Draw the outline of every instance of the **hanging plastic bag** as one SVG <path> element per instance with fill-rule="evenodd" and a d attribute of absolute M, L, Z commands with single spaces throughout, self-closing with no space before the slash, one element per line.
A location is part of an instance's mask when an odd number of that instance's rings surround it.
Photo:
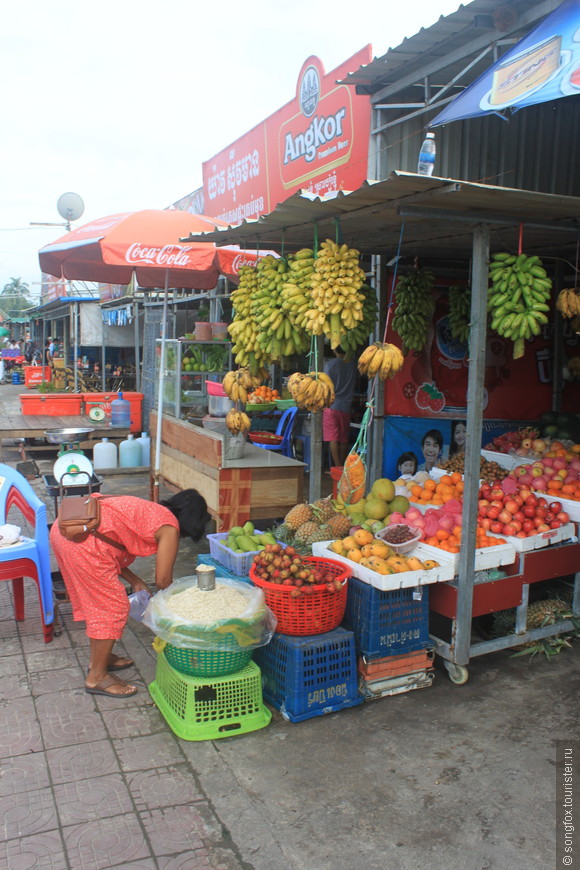
<path fill-rule="evenodd" d="M 268 644 L 275 630 L 277 621 L 273 612 L 266 606 L 263 590 L 244 582 L 226 578 L 217 578 L 214 591 L 198 590 L 197 577 L 193 576 L 176 582 L 167 588 L 155 594 L 149 601 L 142 621 L 160 638 L 176 647 L 200 649 L 210 651 L 222 651 L 237 652 L 241 648 L 256 648 Z M 221 589 L 233 589 L 244 598 L 245 610 L 231 617 L 225 611 L 223 617 L 213 618 L 208 622 L 204 614 L 206 602 L 214 605 L 219 598 L 210 599 L 205 596 L 219 596 Z M 191 589 L 197 591 L 192 597 L 194 610 L 191 619 L 178 616 L 171 608 L 171 598 Z"/>
<path fill-rule="evenodd" d="M 346 458 L 343 472 L 339 481 L 338 492 L 345 505 L 352 505 L 358 503 L 365 496 L 367 477 L 366 455 L 367 451 L 367 435 L 372 419 L 372 405 L 368 404 L 365 411 L 358 436 L 353 447 Z"/>

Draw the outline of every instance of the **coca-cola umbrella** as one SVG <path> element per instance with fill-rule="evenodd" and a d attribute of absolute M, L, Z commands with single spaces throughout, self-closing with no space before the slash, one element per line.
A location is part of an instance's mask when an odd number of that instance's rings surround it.
<path fill-rule="evenodd" d="M 162 404 L 165 358 L 166 322 L 169 288 L 213 289 L 220 274 L 237 281 L 239 265 L 256 262 L 263 254 L 243 251 L 237 246 L 218 247 L 209 242 L 180 244 L 179 239 L 193 234 L 226 226 L 221 220 L 177 210 L 149 210 L 106 216 L 75 229 L 39 250 L 40 269 L 44 272 L 60 278 L 116 284 L 127 284 L 135 277 L 140 288 L 165 288 L 163 313 L 155 461 L 154 475 L 157 488 L 159 484 Z"/>

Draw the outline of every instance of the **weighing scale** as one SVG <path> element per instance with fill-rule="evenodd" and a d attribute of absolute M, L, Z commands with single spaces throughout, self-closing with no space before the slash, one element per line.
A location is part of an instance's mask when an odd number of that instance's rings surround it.
<path fill-rule="evenodd" d="M 91 428 L 68 428 L 66 429 L 54 429 L 45 431 L 45 438 L 49 443 L 61 445 L 53 469 L 53 475 L 43 475 L 43 479 L 49 495 L 53 496 L 55 503 L 55 515 L 57 511 L 57 500 L 59 496 L 61 485 L 72 490 L 71 494 L 84 495 L 90 492 L 99 492 L 103 479 L 94 474 L 93 464 L 80 448 L 80 442 L 88 437 L 95 430 Z"/>

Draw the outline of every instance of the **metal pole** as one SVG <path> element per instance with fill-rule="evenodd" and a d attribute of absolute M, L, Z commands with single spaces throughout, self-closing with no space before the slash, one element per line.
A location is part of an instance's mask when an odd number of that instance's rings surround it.
<path fill-rule="evenodd" d="M 458 564 L 458 581 L 455 634 L 454 663 L 460 665 L 465 665 L 469 662 L 470 650 L 476 535 L 480 470 L 480 456 L 483 407 L 487 323 L 487 297 L 489 250 L 489 229 L 487 225 L 479 225 L 474 229 L 471 289 L 471 308 L 466 428 L 468 435 L 466 441 L 462 519 L 462 539 Z"/>
<path fill-rule="evenodd" d="M 165 345 L 167 333 L 168 288 L 169 276 L 169 271 L 166 269 L 162 322 L 161 347 L 159 373 L 157 413 L 154 468 L 154 495 L 153 500 L 158 503 L 159 501 L 159 483 L 160 461 L 162 430 L 163 404 L 163 393 L 165 370 Z"/>
<path fill-rule="evenodd" d="M 140 372 L 140 354 L 139 331 L 139 305 L 137 301 L 134 301 L 133 305 L 134 317 L 134 338 L 135 356 L 136 378 L 136 391 L 140 392 L 141 379 Z"/>
<path fill-rule="evenodd" d="M 73 315 L 74 320 L 73 327 L 73 342 L 74 348 L 73 359 L 74 381 L 74 393 L 78 392 L 78 367 L 77 363 L 78 351 L 78 335 L 79 315 L 80 307 L 78 302 L 74 302 Z"/>
<path fill-rule="evenodd" d="M 322 436 L 322 412 L 319 412 L 311 414 L 311 430 L 310 434 L 311 444 L 311 448 L 309 482 L 309 501 L 313 502 L 320 498 L 321 494 L 322 460 L 323 443 Z M 318 366 L 319 370 L 323 370 L 324 340 L 322 336 L 316 336 Z"/>
<path fill-rule="evenodd" d="M 103 319 L 101 320 L 102 334 L 101 359 L 101 379 L 102 391 L 105 392 L 106 390 L 105 366 L 106 362 L 105 335 L 105 323 Z"/>

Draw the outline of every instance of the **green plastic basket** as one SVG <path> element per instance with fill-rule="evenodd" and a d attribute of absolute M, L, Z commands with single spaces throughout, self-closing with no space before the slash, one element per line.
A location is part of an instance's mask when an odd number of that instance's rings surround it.
<path fill-rule="evenodd" d="M 212 740 L 251 732 L 267 726 L 271 719 L 271 712 L 263 705 L 261 670 L 255 663 L 251 662 L 241 671 L 232 675 L 212 678 L 208 683 L 208 678 L 198 678 L 185 675 L 172 668 L 164 655 L 157 655 L 156 679 L 149 685 L 149 691 L 153 700 L 173 732 L 182 739 L 192 741 Z"/>
<path fill-rule="evenodd" d="M 205 650 L 180 648 L 167 643 L 163 652 L 169 663 L 175 670 L 192 676 L 205 677 L 221 676 L 242 670 L 251 661 L 253 649 L 236 651 L 220 650 Z"/>
<path fill-rule="evenodd" d="M 270 402 L 268 403 L 248 403 L 244 406 L 247 413 L 258 413 L 270 411 L 274 410 L 276 407 L 276 402 Z"/>
<path fill-rule="evenodd" d="M 280 399 L 275 402 L 277 410 L 285 410 L 292 407 L 295 407 L 296 403 L 293 399 Z"/>

